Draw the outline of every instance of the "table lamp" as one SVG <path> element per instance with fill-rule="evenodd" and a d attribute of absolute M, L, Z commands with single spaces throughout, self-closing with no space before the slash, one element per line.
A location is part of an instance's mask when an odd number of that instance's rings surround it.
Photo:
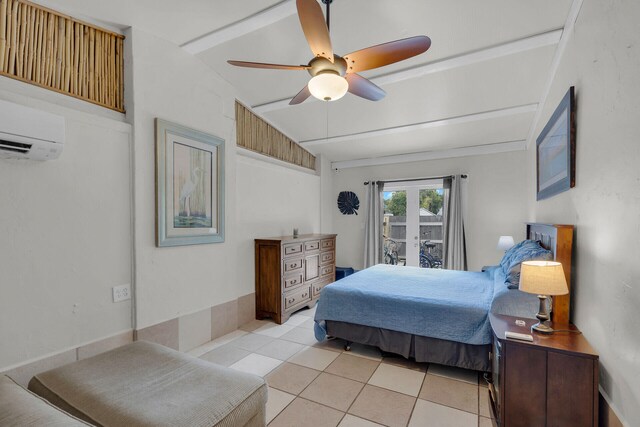
<path fill-rule="evenodd" d="M 497 247 L 498 250 L 506 251 L 505 252 L 515 245 L 515 244 L 514 240 L 512 236 L 500 236 Z"/>
<path fill-rule="evenodd" d="M 549 315 L 546 302 L 548 295 L 563 295 L 569 293 L 563 269 L 562 264 L 558 262 L 546 261 L 526 261 L 521 263 L 521 272 L 519 290 L 529 293 L 537 294 L 540 301 L 539 310 L 536 316 L 539 322 L 531 327 L 532 331 L 545 334 L 550 334 L 555 331 L 548 325 Z"/>

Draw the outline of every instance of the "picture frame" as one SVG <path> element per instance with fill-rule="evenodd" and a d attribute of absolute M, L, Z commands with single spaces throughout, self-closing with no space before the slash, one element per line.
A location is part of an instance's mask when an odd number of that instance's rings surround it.
<path fill-rule="evenodd" d="M 156 140 L 156 247 L 166 247 L 224 242 L 224 176 L 225 141 L 221 138 L 177 124 L 156 118 L 155 122 Z"/>
<path fill-rule="evenodd" d="M 536 155 L 537 201 L 546 199 L 575 187 L 575 163 L 576 141 L 575 95 L 573 85 L 567 92 L 537 139 Z"/>

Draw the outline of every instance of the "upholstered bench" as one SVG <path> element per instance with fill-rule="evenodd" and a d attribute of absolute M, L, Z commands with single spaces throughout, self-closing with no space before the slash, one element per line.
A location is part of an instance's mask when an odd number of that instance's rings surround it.
<path fill-rule="evenodd" d="M 29 389 L 65 411 L 92 424 L 104 426 L 230 426 L 264 426 L 266 415 L 267 386 L 262 378 L 236 371 L 201 360 L 156 344 L 139 341 L 93 357 L 75 362 L 34 376 L 29 384 Z"/>
<path fill-rule="evenodd" d="M 6 376 L 0 376 L 0 425 L 8 427 L 11 426 L 20 427 L 24 426 L 71 427 L 86 427 L 88 424 L 71 416 L 43 399 L 26 390 Z"/>

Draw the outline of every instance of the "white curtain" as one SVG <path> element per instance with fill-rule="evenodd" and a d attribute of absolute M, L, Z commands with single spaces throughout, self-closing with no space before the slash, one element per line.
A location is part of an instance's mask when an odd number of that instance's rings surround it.
<path fill-rule="evenodd" d="M 382 262 L 383 242 L 382 230 L 383 214 L 383 205 L 382 194 L 383 182 L 370 181 L 366 186 L 366 200 L 364 248 L 364 269 Z"/>
<path fill-rule="evenodd" d="M 464 211 L 463 207 L 466 196 L 463 192 L 466 191 L 466 185 L 461 184 L 463 179 L 460 175 L 456 175 L 449 178 L 444 178 L 444 252 L 444 268 L 455 270 L 467 270 L 466 248 L 464 230 Z"/>

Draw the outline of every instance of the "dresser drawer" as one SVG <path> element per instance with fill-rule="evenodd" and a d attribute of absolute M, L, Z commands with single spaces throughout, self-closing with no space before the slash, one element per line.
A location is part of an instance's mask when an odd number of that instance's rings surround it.
<path fill-rule="evenodd" d="M 320 276 L 324 276 L 335 273 L 334 272 L 334 265 L 332 264 L 328 264 L 330 265 L 322 266 L 320 269 Z"/>
<path fill-rule="evenodd" d="M 284 304 L 286 310 L 290 308 L 311 300 L 311 286 L 305 286 L 300 289 L 293 291 L 284 295 Z"/>
<path fill-rule="evenodd" d="M 321 253 L 320 260 L 320 264 L 323 265 L 328 264 L 333 262 L 335 258 L 335 255 L 333 251 L 329 251 L 331 252 L 325 252 Z"/>
<path fill-rule="evenodd" d="M 304 246 L 304 250 L 307 251 L 311 251 L 318 250 L 320 247 L 320 240 L 314 240 L 316 241 L 311 241 L 305 242 Z"/>
<path fill-rule="evenodd" d="M 303 265 L 303 261 L 302 258 L 293 258 L 291 259 L 287 259 L 283 261 L 283 269 L 285 273 L 291 272 L 294 271 L 301 269 Z"/>
<path fill-rule="evenodd" d="M 321 241 L 321 248 L 324 250 L 333 249 L 334 247 L 334 239 L 324 239 L 322 240 Z"/>
<path fill-rule="evenodd" d="M 303 244 L 301 243 L 292 243 L 294 244 L 290 244 L 284 245 L 284 256 L 288 256 L 302 253 L 303 249 Z"/>
<path fill-rule="evenodd" d="M 329 279 L 324 279 L 317 282 L 315 282 L 310 286 L 312 286 L 312 290 L 313 298 L 315 298 L 319 296 L 321 292 L 322 289 L 327 285 L 331 283 L 332 283 L 332 278 L 327 278 Z"/>
<path fill-rule="evenodd" d="M 284 277 L 283 282 L 284 288 L 291 288 L 299 285 L 303 283 L 303 277 L 302 272 L 289 276 Z"/>

